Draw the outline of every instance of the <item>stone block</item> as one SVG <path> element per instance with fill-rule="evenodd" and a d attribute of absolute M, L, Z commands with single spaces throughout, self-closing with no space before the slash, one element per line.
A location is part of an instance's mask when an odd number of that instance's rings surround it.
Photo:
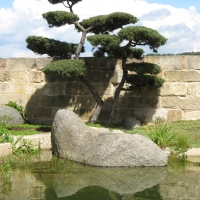
<path fill-rule="evenodd" d="M 36 95 L 35 94 L 27 96 L 27 107 L 28 107 L 31 106 L 29 107 L 41 106 L 41 96 L 40 95 Z"/>
<path fill-rule="evenodd" d="M 112 83 L 112 81 L 111 81 L 114 73 L 115 73 L 114 71 L 110 71 L 106 70 L 105 71 L 101 70 L 97 71 L 98 70 L 91 70 L 87 72 L 87 76 L 90 81 L 92 84 L 99 83 L 107 83 L 111 82 Z"/>
<path fill-rule="evenodd" d="M 43 72 L 39 71 L 30 71 L 29 80 L 30 82 L 35 83 L 40 83 L 44 81 L 45 79 L 45 77 L 43 76 L 45 76 Z"/>
<path fill-rule="evenodd" d="M 9 58 L 7 61 L 7 65 L 6 69 L 8 70 L 17 71 L 28 71 L 32 69 L 35 69 L 36 67 L 35 58 Z"/>
<path fill-rule="evenodd" d="M 173 121 L 182 120 L 183 114 L 182 110 L 170 110 L 169 108 L 167 115 L 167 121 Z"/>
<path fill-rule="evenodd" d="M 192 111 L 188 110 L 190 111 L 185 110 L 187 111 L 183 111 L 183 120 L 195 120 L 200 119 L 200 111 L 198 110 L 194 110 Z"/>
<path fill-rule="evenodd" d="M 34 84 L 33 85 L 33 89 L 32 93 L 34 93 L 36 95 L 47 95 L 51 96 L 58 95 L 64 95 L 65 93 L 65 84 L 61 83 L 36 83 Z"/>
<path fill-rule="evenodd" d="M 86 68 L 89 70 L 111 70 L 111 71 L 115 70 L 115 68 L 118 62 L 119 61 L 113 58 L 100 58 L 90 57 L 86 57 L 84 58 L 80 58 L 83 59 L 85 62 Z"/>
<path fill-rule="evenodd" d="M 26 106 L 27 100 L 27 95 L 23 94 L 1 94 L 0 103 L 1 104 L 3 105 L 8 103 L 10 101 L 15 101 L 20 105 L 24 107 Z"/>
<path fill-rule="evenodd" d="M 1 144 L 0 145 L 0 157 L 4 157 L 12 154 L 12 147 L 11 143 L 3 143 Z"/>
<path fill-rule="evenodd" d="M 93 109 L 95 107 L 96 103 L 96 101 L 95 101 L 93 96 L 86 96 L 80 95 L 82 96 L 77 96 L 76 103 L 76 105 L 75 106 L 79 108 Z"/>
<path fill-rule="evenodd" d="M 177 109 L 188 110 L 199 110 L 200 108 L 200 97 L 183 97 L 173 96 L 169 97 L 165 96 L 167 97 L 162 97 L 161 102 L 162 107 L 165 108 Z"/>
<path fill-rule="evenodd" d="M 66 92 L 64 93 L 71 95 L 90 95 L 90 91 L 89 90 L 83 83 L 77 82 L 70 82 L 66 83 Z"/>
<path fill-rule="evenodd" d="M 164 84 L 160 89 L 160 95 L 163 96 L 186 96 L 187 94 L 187 83 L 177 83 L 171 82 L 173 83 L 164 83 Z"/>
<path fill-rule="evenodd" d="M 26 114 L 27 118 L 51 118 L 52 116 L 52 111 L 51 107 L 43 107 L 39 106 L 41 107 L 26 107 Z"/>
<path fill-rule="evenodd" d="M 36 68 L 39 70 L 40 70 L 46 66 L 48 64 L 54 60 L 51 58 L 36 58 L 35 60 L 36 64 Z"/>
<path fill-rule="evenodd" d="M 157 97 L 128 97 L 128 108 L 157 108 L 159 105 L 159 98 Z"/>
<path fill-rule="evenodd" d="M 107 84 L 95 84 L 94 87 L 95 87 L 97 91 L 100 96 L 106 95 L 111 96 L 109 95 L 114 95 L 115 90 L 115 86 L 114 88 L 113 84 L 109 83 Z"/>
<path fill-rule="evenodd" d="M 192 70 L 188 71 L 165 71 L 164 74 L 164 78 L 166 82 L 200 82 L 200 72 L 196 70 Z"/>
<path fill-rule="evenodd" d="M 64 95 L 57 95 L 53 97 L 52 100 L 52 106 L 55 107 L 70 107 L 68 108 L 78 106 L 79 101 L 78 101 L 76 96 Z"/>
<path fill-rule="evenodd" d="M 200 83 L 188 83 L 187 92 L 188 95 L 196 96 L 197 94 L 197 90 L 200 85 Z"/>
<path fill-rule="evenodd" d="M 109 96 L 105 95 L 102 97 L 102 99 L 104 102 L 103 109 L 111 109 L 111 107 L 113 103 L 113 96 Z"/>
<path fill-rule="evenodd" d="M 162 70 L 168 71 L 179 70 L 187 69 L 187 56 L 145 56 L 144 58 L 144 62 L 147 62 L 156 64 L 160 66 Z"/>
<path fill-rule="evenodd" d="M 1 71 L 0 74 L 0 82 L 28 82 L 29 80 L 28 76 L 28 72 L 26 71 Z"/>
<path fill-rule="evenodd" d="M 31 94 L 32 92 L 32 88 L 30 84 L 26 83 L 25 84 L 23 83 L 15 83 L 11 82 L 11 83 L 6 82 L 6 83 L 4 82 L 2 83 L 0 83 L 0 94 Z"/>
<path fill-rule="evenodd" d="M 200 56 L 187 56 L 187 60 L 188 68 L 191 69 L 195 69 L 199 70 L 200 68 Z"/>

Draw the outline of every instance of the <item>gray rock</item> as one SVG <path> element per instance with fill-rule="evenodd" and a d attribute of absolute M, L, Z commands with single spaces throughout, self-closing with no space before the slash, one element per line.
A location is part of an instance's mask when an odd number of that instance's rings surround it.
<path fill-rule="evenodd" d="M 76 114 L 71 111 L 65 109 L 57 110 L 53 123 L 52 128 L 51 140 L 52 146 L 52 152 L 57 156 L 63 158 L 67 158 L 78 162 L 85 163 L 89 165 L 100 166 L 163 166 L 167 165 L 168 159 L 167 154 L 148 138 L 141 135 L 136 134 L 116 133 L 115 132 L 109 133 L 105 133 L 99 132 L 88 127 L 82 122 Z"/>
<path fill-rule="evenodd" d="M 11 121 L 8 122 L 8 124 L 24 124 L 24 120 L 20 114 L 17 110 L 8 106 L 6 106 L 0 105 L 0 117 L 7 116 L 12 118 Z"/>
<path fill-rule="evenodd" d="M 133 117 L 126 117 L 128 118 L 123 118 L 121 122 L 121 125 L 123 128 L 131 130 L 131 129 L 141 126 L 141 122 L 135 118 Z"/>

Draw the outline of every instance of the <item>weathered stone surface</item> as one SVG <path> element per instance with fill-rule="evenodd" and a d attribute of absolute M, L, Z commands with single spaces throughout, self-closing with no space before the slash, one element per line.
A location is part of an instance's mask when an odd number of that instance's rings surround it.
<path fill-rule="evenodd" d="M 187 56 L 145 56 L 144 58 L 144 62 L 148 62 L 153 63 L 159 65 L 162 69 L 166 71 L 177 70 L 187 69 Z"/>
<path fill-rule="evenodd" d="M 0 144 L 0 157 L 2 157 L 7 156 L 12 154 L 12 147 L 11 143 L 4 143 Z"/>
<path fill-rule="evenodd" d="M 191 110 L 199 110 L 200 108 L 200 97 L 185 97 L 173 96 L 169 97 L 171 96 L 165 96 L 167 97 L 162 97 L 161 103 L 163 108 L 177 109 L 181 109 L 186 110 L 184 109 Z"/>
<path fill-rule="evenodd" d="M 28 80 L 28 72 L 26 71 L 4 71 L 0 72 L 0 82 L 28 82 L 29 78 Z"/>
<path fill-rule="evenodd" d="M 191 71 L 187 70 L 189 71 L 165 71 L 164 73 L 164 77 L 165 81 L 170 82 L 200 82 L 200 72 L 197 70 L 189 70 Z"/>
<path fill-rule="evenodd" d="M 31 94 L 32 92 L 32 88 L 30 84 L 24 83 L 26 84 L 22 83 L 17 83 L 11 82 L 13 83 L 4 82 L 2 83 L 0 83 L 0 94 Z"/>
<path fill-rule="evenodd" d="M 187 94 L 187 84 L 185 83 L 164 83 L 164 84 L 160 89 L 160 95 L 163 96 L 186 96 Z"/>
<path fill-rule="evenodd" d="M 183 114 L 182 110 L 178 110 L 174 109 L 175 110 L 171 109 L 173 110 L 168 110 L 167 117 L 167 119 L 165 120 L 170 121 L 174 121 L 181 120 L 183 116 Z"/>
<path fill-rule="evenodd" d="M 36 62 L 35 60 L 36 64 L 36 68 L 39 70 L 40 70 L 45 67 L 48 63 L 52 62 L 54 60 L 51 58 L 36 58 Z"/>
<path fill-rule="evenodd" d="M 116 71 L 114 71 L 114 73 L 110 80 L 111 83 L 114 84 L 119 84 L 122 78 L 123 72 L 120 70 Z"/>
<path fill-rule="evenodd" d="M 141 125 L 140 121 L 133 117 L 126 117 L 128 118 L 123 118 L 120 124 L 123 128 L 127 129 L 131 129 L 130 130 L 137 127 L 141 126 Z"/>
<path fill-rule="evenodd" d="M 9 58 L 7 61 L 7 68 L 6 68 L 7 70 L 18 71 L 23 71 L 30 70 L 36 68 L 35 58 Z"/>
<path fill-rule="evenodd" d="M 182 119 L 185 120 L 193 120 L 200 119 L 200 111 L 198 110 L 194 111 L 183 111 L 183 115 Z"/>
<path fill-rule="evenodd" d="M 187 64 L 189 69 L 200 69 L 200 57 L 198 56 L 188 56 L 187 59 Z"/>
<path fill-rule="evenodd" d="M 56 113 L 52 127 L 52 134 L 51 138 L 52 146 L 52 153 L 59 157 L 71 159 L 75 161 L 85 163 L 89 165 L 102 166 L 163 166 L 167 165 L 168 158 L 165 152 L 163 151 L 155 144 L 149 139 L 143 136 L 135 134 L 131 135 L 123 133 L 100 133 L 86 126 L 79 118 L 76 114 L 72 112 L 65 109 L 61 109 Z"/>
<path fill-rule="evenodd" d="M 6 104 L 10 101 L 17 101 L 17 103 L 23 106 L 24 108 L 27 102 L 27 95 L 23 94 L 2 94 L 0 100 L 0 104 L 2 104 L 2 105 Z"/>
<path fill-rule="evenodd" d="M 123 196 L 126 195 L 130 195 L 144 190 L 160 183 L 166 178 L 167 174 L 167 170 L 165 167 L 157 168 L 153 167 L 137 168 L 103 168 L 91 167 L 85 166 L 84 168 L 81 166 L 76 168 L 79 173 L 69 173 L 67 178 L 60 174 L 55 175 L 54 187 L 57 197 L 62 198 L 75 194 L 82 189 L 91 186 L 97 186 L 108 190 L 114 192 Z"/>
<path fill-rule="evenodd" d="M 7 116 L 13 118 L 7 123 L 10 124 L 23 124 L 24 122 L 23 118 L 22 117 L 16 109 L 6 106 L 0 106 L 0 117 Z"/>
<path fill-rule="evenodd" d="M 29 78 L 30 82 L 36 83 L 40 83 L 44 81 L 45 80 L 45 76 L 43 72 L 39 71 L 30 71 L 30 77 Z"/>
<path fill-rule="evenodd" d="M 159 97 L 153 96 L 149 97 L 128 97 L 128 107 L 131 108 L 129 107 L 136 108 L 157 108 L 158 106 L 159 101 Z"/>

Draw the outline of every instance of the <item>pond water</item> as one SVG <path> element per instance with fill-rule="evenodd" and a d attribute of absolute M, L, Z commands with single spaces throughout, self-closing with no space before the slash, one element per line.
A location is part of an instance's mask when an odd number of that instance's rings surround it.
<path fill-rule="evenodd" d="M 53 166 L 50 157 L 48 162 L 35 162 L 33 167 L 29 169 L 12 171 L 11 179 L 11 191 L 5 191 L 4 193 L 0 193 L 0 200 L 81 200 L 160 200 L 200 200 L 200 162 L 182 162 L 170 157 L 168 166 L 158 168 L 154 167 L 134 168 L 107 168 L 93 167 L 67 161 L 58 162 L 58 167 L 55 161 Z M 0 190 L 2 190 L 2 180 L 0 180 Z"/>

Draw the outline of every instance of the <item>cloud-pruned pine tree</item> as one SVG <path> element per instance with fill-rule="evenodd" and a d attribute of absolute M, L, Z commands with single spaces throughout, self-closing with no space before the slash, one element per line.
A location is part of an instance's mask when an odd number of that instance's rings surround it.
<path fill-rule="evenodd" d="M 106 34 L 124 26 L 124 25 L 133 24 L 137 22 L 137 18 L 127 13 L 118 12 L 107 15 L 102 15 L 93 17 L 80 21 L 78 15 L 74 13 L 73 8 L 76 4 L 81 2 L 83 0 L 48 0 L 50 4 L 55 4 L 62 3 L 69 11 L 50 11 L 43 14 L 43 18 L 46 20 L 50 27 L 58 27 L 66 25 L 74 25 L 78 32 L 82 32 L 80 42 L 76 44 L 64 42 L 39 36 L 30 36 L 26 39 L 27 47 L 34 52 L 41 55 L 46 54 L 53 58 L 58 60 L 50 63 L 43 68 L 43 72 L 46 74 L 59 74 L 65 76 L 70 76 L 74 75 L 79 76 L 82 81 L 88 88 L 92 94 L 97 104 L 93 114 L 91 118 L 91 123 L 95 123 L 97 121 L 103 105 L 104 103 L 97 91 L 90 81 L 86 76 L 85 72 L 86 72 L 85 66 L 83 61 L 80 62 L 79 57 L 81 52 L 84 52 L 84 45 L 87 33 L 102 34 Z"/>

